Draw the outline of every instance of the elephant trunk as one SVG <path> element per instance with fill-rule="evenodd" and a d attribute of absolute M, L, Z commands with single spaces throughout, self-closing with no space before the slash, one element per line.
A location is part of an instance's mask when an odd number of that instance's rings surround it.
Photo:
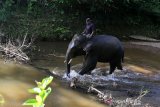
<path fill-rule="evenodd" d="M 67 76 L 70 77 L 70 74 L 69 76 L 70 72 L 70 64 L 67 64 Z"/>

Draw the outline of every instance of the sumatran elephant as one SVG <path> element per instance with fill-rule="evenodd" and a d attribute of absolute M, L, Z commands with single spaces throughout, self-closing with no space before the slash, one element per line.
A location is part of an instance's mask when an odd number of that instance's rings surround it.
<path fill-rule="evenodd" d="M 121 64 L 123 61 L 124 55 L 124 51 L 123 47 L 121 43 L 116 37 L 108 35 L 97 35 L 91 38 L 87 38 L 86 36 L 82 35 L 78 35 L 76 34 L 72 39 L 70 43 L 69 44 L 66 54 L 66 61 L 65 59 L 67 66 L 67 75 L 69 78 L 70 68 L 70 64 L 73 57 L 84 55 L 84 58 L 85 60 L 83 64 L 82 68 L 79 72 L 79 74 L 84 75 L 82 74 L 89 73 L 96 67 L 97 62 L 103 62 L 107 63 L 107 61 L 110 65 L 110 69 L 109 74 L 111 74 L 114 72 L 115 68 L 122 70 L 122 66 Z"/>

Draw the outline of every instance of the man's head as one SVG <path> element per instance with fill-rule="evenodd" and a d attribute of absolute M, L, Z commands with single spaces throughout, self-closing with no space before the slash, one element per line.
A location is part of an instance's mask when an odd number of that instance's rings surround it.
<path fill-rule="evenodd" d="M 90 23 L 92 20 L 89 18 L 86 19 L 86 24 Z"/>

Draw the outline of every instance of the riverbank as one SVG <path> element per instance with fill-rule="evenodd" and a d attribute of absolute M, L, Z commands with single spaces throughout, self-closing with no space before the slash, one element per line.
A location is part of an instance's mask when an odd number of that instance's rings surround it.
<path fill-rule="evenodd" d="M 125 42 L 125 45 L 123 45 L 127 48 L 136 48 L 140 49 L 154 53 L 159 53 L 160 51 L 160 42 L 141 42 L 143 41 L 138 42 L 132 41 L 128 41 L 130 42 Z"/>

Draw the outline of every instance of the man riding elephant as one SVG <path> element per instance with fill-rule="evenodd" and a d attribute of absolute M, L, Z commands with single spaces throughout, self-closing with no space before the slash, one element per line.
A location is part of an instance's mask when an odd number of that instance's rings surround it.
<path fill-rule="evenodd" d="M 95 30 L 95 26 L 93 22 L 90 18 L 87 18 L 86 21 L 86 25 L 84 31 L 81 33 L 88 38 L 90 38 L 94 36 Z"/>

